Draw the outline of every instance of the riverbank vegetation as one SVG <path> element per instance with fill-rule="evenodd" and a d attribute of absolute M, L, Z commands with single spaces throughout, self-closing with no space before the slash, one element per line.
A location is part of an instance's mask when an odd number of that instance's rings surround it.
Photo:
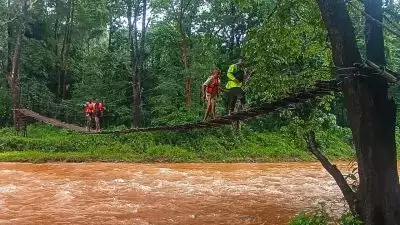
<path fill-rule="evenodd" d="M 216 129 L 211 133 L 206 130 L 201 130 L 183 133 L 137 133 L 121 135 L 116 134 L 104 135 L 89 135 L 79 134 L 43 125 L 33 125 L 28 127 L 28 137 L 19 136 L 10 128 L 0 129 L 0 161 L 20 161 L 27 162 L 64 161 L 74 162 L 93 161 L 134 162 L 264 162 L 287 161 L 309 161 L 314 159 L 307 151 L 302 137 L 296 137 L 281 130 L 266 132 L 252 130 L 246 125 L 240 134 L 233 132 L 231 127 Z M 337 130 L 320 131 L 318 135 L 324 148 L 325 153 L 334 160 L 349 160 L 354 158 L 354 152 L 344 137 L 350 140 L 349 131 L 344 129 Z"/>
<path fill-rule="evenodd" d="M 342 225 L 362 225 L 362 223 L 359 219 L 355 218 L 350 212 L 345 213 L 338 218 L 334 218 L 330 216 L 326 209 L 323 207 L 320 208 L 312 209 L 313 210 L 305 211 L 301 212 L 293 218 L 289 224 L 290 225 L 327 225 L 331 224 Z"/>

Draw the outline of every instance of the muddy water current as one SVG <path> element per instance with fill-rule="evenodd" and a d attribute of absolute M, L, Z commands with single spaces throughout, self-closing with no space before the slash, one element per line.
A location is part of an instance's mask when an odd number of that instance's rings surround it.
<path fill-rule="evenodd" d="M 0 163 L 0 224 L 41 224 L 45 225 L 62 224 L 129 224 L 137 225 L 158 224 L 178 224 L 182 225 L 215 224 L 243 225 L 250 224 L 284 225 L 299 211 L 326 201 L 332 213 L 338 213 L 345 208 L 339 190 L 334 181 L 318 163 L 281 163 L 259 164 L 122 164 L 100 163 L 70 164 L 36 164 Z M 338 163 L 340 168 L 348 171 L 347 163 Z"/>

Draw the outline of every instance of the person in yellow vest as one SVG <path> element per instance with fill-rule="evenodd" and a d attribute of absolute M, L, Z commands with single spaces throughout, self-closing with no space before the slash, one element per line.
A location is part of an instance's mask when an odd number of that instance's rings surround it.
<path fill-rule="evenodd" d="M 236 102 L 239 96 L 240 98 L 241 104 L 244 105 L 245 103 L 245 94 L 242 88 L 244 77 L 243 60 L 241 57 L 236 64 L 232 64 L 229 68 L 227 73 L 228 81 L 225 87 L 227 92 L 228 114 L 229 115 L 232 113 L 235 107 Z"/>

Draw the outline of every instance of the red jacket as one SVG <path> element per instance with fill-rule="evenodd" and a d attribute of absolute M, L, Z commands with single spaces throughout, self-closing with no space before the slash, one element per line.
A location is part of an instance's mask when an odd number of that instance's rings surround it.
<path fill-rule="evenodd" d="M 211 79 L 211 81 L 209 81 L 206 87 L 206 89 L 207 93 L 211 94 L 215 94 L 218 93 L 220 84 L 220 78 L 217 76 L 212 76 Z"/>

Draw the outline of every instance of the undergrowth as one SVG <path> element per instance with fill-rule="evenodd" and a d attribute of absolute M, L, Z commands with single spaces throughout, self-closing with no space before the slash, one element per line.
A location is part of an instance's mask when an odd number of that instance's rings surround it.
<path fill-rule="evenodd" d="M 351 214 L 350 212 L 345 213 L 338 218 L 335 218 L 329 215 L 324 205 L 320 206 L 307 211 L 303 211 L 298 214 L 293 218 L 289 224 L 290 225 L 329 225 L 327 224 L 336 225 L 362 225 L 362 222 Z"/>
<path fill-rule="evenodd" d="M 28 129 L 28 137 L 23 137 L 9 128 L 0 129 L 0 161 L 106 161 L 141 162 L 260 162 L 283 161 L 309 161 L 314 159 L 306 150 L 302 137 L 296 137 L 280 130 L 267 132 L 254 131 L 245 126 L 240 133 L 234 133 L 230 126 L 211 130 L 201 130 L 186 132 L 168 132 L 96 135 L 79 134 L 44 125 L 30 125 Z M 348 160 L 354 157 L 350 146 L 340 133 L 327 130 L 317 132 L 318 140 L 323 148 L 326 155 L 335 160 Z"/>

